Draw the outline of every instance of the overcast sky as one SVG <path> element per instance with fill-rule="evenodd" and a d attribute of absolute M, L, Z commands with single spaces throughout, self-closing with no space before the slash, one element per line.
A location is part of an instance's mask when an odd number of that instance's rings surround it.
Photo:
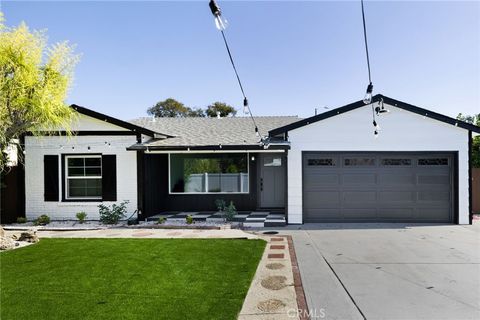
<path fill-rule="evenodd" d="M 82 54 L 68 101 L 123 119 L 129 119 L 144 115 L 147 108 L 161 100 L 172 97 L 192 107 L 204 107 L 214 101 L 224 101 L 240 109 L 243 100 L 221 38 L 206 1 L 158 2 L 73 2 L 65 1 L 41 2 L 5 1 L 1 2 L 7 25 L 14 26 L 24 20 L 32 29 L 48 29 L 50 43 L 67 40 L 77 45 L 77 51 Z M 254 115 L 298 115 L 304 117 L 313 115 L 314 109 L 335 108 L 362 98 L 368 81 L 363 42 L 360 1 L 267 1 L 218 1 L 230 24 L 227 34 Z M 480 2 L 434 1 L 365 1 L 374 92 L 452 116 L 460 113 L 480 113 Z"/>

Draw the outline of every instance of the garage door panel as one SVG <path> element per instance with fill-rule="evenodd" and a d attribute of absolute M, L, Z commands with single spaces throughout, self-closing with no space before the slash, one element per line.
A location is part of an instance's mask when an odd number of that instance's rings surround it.
<path fill-rule="evenodd" d="M 415 211 L 413 208 L 405 207 L 402 207 L 398 208 L 384 208 L 378 211 L 378 218 L 381 219 L 392 219 L 390 220 L 396 219 L 394 220 L 406 219 L 408 220 L 414 218 L 414 215 Z"/>
<path fill-rule="evenodd" d="M 417 195 L 417 199 L 419 202 L 426 201 L 424 202 L 443 203 L 449 203 L 450 201 L 450 195 L 448 191 L 447 192 L 431 191 L 426 191 L 422 192 L 418 192 Z"/>
<path fill-rule="evenodd" d="M 337 221 L 360 221 L 439 222 L 451 222 L 453 217 L 453 158 L 451 154 L 407 153 L 386 153 L 376 152 L 356 154 L 341 153 L 305 153 L 303 177 L 304 185 L 304 213 L 306 222 Z"/>
<path fill-rule="evenodd" d="M 310 221 L 315 222 L 319 222 L 325 220 L 338 220 L 339 214 L 339 213 L 338 209 L 316 209 L 312 208 L 305 211 L 305 218 Z"/>
<path fill-rule="evenodd" d="M 428 185 L 448 185 L 450 181 L 450 176 L 448 175 L 419 175 L 417 178 L 418 184 L 421 185 L 425 184 Z"/>
<path fill-rule="evenodd" d="M 356 184 L 354 185 L 360 184 L 364 185 L 365 184 L 376 184 L 376 174 L 374 173 L 354 173 L 350 174 L 343 174 L 342 177 L 342 181 L 344 185 L 345 185 Z"/>
<path fill-rule="evenodd" d="M 311 173 L 307 176 L 305 176 L 305 180 L 304 182 L 312 188 L 321 187 L 325 186 L 338 185 L 340 181 L 340 175 L 338 174 L 327 174 L 315 173 Z"/>
<path fill-rule="evenodd" d="M 309 192 L 305 193 L 305 197 L 304 201 L 308 203 L 310 208 L 338 208 L 341 202 L 341 193 L 337 191 L 323 191 L 321 192 Z"/>
<path fill-rule="evenodd" d="M 440 222 L 444 221 L 449 218 L 449 214 L 450 214 L 449 210 L 446 209 L 442 207 L 437 208 L 433 208 L 429 207 L 431 208 L 417 208 L 416 213 L 416 219 L 426 221 L 440 221 Z"/>
<path fill-rule="evenodd" d="M 410 191 L 400 191 L 396 190 L 394 191 L 380 191 L 378 195 L 378 201 L 379 203 L 383 203 L 398 202 L 398 201 L 403 202 L 412 202 L 416 200 L 416 196 L 414 192 Z"/>
<path fill-rule="evenodd" d="M 369 220 L 374 219 L 377 217 L 376 208 L 363 208 L 359 209 L 343 209 L 342 211 L 342 215 L 344 219 L 363 220 Z"/>
<path fill-rule="evenodd" d="M 383 185 L 387 185 L 385 186 L 392 185 L 396 186 L 399 185 L 405 185 L 410 186 L 415 185 L 416 181 L 416 177 L 415 175 L 408 172 L 406 173 L 385 172 L 380 172 L 378 175 L 378 184 Z"/>

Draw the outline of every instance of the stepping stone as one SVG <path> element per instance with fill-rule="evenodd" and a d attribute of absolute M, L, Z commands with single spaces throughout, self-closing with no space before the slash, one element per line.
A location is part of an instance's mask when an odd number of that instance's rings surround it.
<path fill-rule="evenodd" d="M 266 256 L 270 259 L 282 259 L 284 258 L 284 254 L 282 253 L 275 253 L 273 254 L 268 254 L 268 256 Z"/>
<path fill-rule="evenodd" d="M 285 239 L 283 238 L 275 237 L 277 238 L 271 238 L 271 241 L 282 241 Z"/>
<path fill-rule="evenodd" d="M 271 290 L 279 290 L 287 286 L 288 285 L 284 282 L 288 279 L 284 276 L 269 276 L 261 281 L 261 285 L 265 288 Z"/>
<path fill-rule="evenodd" d="M 269 300 L 262 301 L 257 304 L 257 309 L 265 313 L 270 313 L 276 311 L 281 308 L 285 307 L 286 305 L 283 301 L 276 299 L 267 299 Z"/>
<path fill-rule="evenodd" d="M 271 270 L 277 270 L 281 269 L 285 267 L 285 265 L 281 263 L 270 263 L 266 265 L 266 269 L 267 268 Z"/>
<path fill-rule="evenodd" d="M 285 249 L 285 245 L 272 245 L 271 244 L 270 249 L 279 250 Z"/>

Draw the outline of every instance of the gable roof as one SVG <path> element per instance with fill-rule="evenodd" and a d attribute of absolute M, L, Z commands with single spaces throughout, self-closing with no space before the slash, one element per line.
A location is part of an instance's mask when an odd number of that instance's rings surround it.
<path fill-rule="evenodd" d="M 153 137 L 156 135 L 161 135 L 165 137 L 171 137 L 168 135 L 164 134 L 157 131 L 142 127 L 129 122 L 124 121 L 92 110 L 75 104 L 72 104 L 70 107 L 81 114 L 109 123 L 113 124 L 118 126 L 135 132 Z"/>
<path fill-rule="evenodd" d="M 379 102 L 382 98 L 384 103 L 427 117 L 453 125 L 470 131 L 480 133 L 480 127 L 474 125 L 466 122 L 462 121 L 419 107 L 397 100 L 378 94 L 372 98 L 372 103 Z M 276 136 L 301 127 L 341 114 L 366 106 L 362 100 L 350 104 L 325 112 L 318 115 L 307 118 L 301 120 L 269 131 L 269 136 Z"/>
<path fill-rule="evenodd" d="M 185 149 L 189 148 L 194 149 L 233 149 L 237 148 L 254 149 L 264 149 L 259 144 L 259 139 L 255 133 L 255 128 L 250 117 L 226 117 L 222 118 L 198 117 L 170 118 L 160 118 L 144 117 L 130 121 L 139 126 L 147 128 L 154 131 L 160 131 L 165 132 L 174 137 L 158 140 L 152 140 L 132 146 L 131 149 L 161 149 L 166 150 Z M 267 116 L 265 117 L 254 117 L 260 133 L 265 136 L 270 130 L 296 122 L 299 118 L 296 116 Z"/>

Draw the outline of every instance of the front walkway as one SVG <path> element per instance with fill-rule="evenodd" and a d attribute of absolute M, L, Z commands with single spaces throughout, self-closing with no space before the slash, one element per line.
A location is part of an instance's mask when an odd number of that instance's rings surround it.
<path fill-rule="evenodd" d="M 120 228 L 118 229 L 81 230 L 77 231 L 50 231 L 38 230 L 37 234 L 39 238 L 162 238 L 166 239 L 171 238 L 228 238 L 237 239 L 241 238 L 250 239 L 258 239 L 258 236 L 238 229 L 224 229 L 216 230 L 194 229 L 134 229 Z M 14 234 L 20 234 L 22 231 L 12 231 L 6 230 L 5 232 L 7 236 Z"/>

